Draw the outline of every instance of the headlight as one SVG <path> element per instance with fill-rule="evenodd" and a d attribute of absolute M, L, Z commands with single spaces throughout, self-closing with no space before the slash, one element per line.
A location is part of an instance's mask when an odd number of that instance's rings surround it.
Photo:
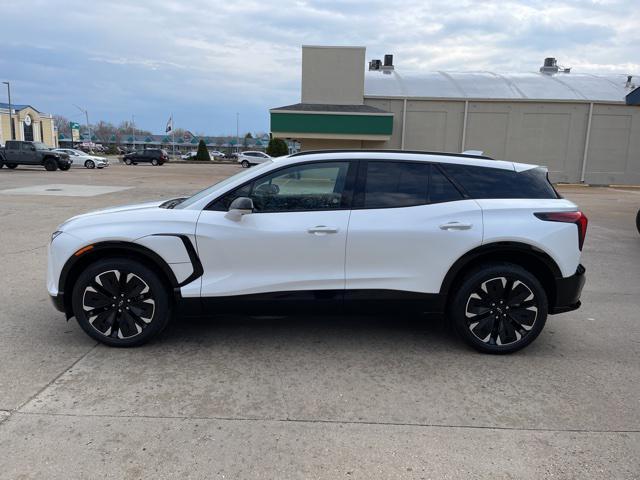
<path fill-rule="evenodd" d="M 51 242 L 53 242 L 53 240 L 63 232 L 58 230 L 58 231 L 53 232 L 51 235 Z"/>

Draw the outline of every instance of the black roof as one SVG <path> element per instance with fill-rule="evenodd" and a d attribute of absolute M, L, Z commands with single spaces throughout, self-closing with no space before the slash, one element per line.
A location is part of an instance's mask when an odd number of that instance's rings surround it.
<path fill-rule="evenodd" d="M 490 156 L 462 153 L 427 151 L 404 150 L 392 149 L 328 149 L 326 150 L 311 150 L 298 152 L 290 155 L 290 157 L 315 154 L 332 153 L 350 153 L 359 152 L 391 153 L 420 154 L 434 155 L 438 155 L 454 157 L 474 158 L 478 159 L 495 160 Z"/>

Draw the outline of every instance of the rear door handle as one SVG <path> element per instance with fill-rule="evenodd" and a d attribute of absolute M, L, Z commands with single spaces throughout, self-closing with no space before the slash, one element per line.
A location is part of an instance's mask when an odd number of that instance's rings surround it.
<path fill-rule="evenodd" d="M 336 227 L 332 227 L 323 225 L 317 225 L 319 226 L 311 227 L 306 231 L 310 234 L 322 235 L 327 234 L 334 234 L 338 232 L 340 230 Z"/>
<path fill-rule="evenodd" d="M 468 230 L 472 228 L 472 224 L 453 221 L 454 222 L 450 222 L 440 225 L 439 228 L 443 230 Z"/>

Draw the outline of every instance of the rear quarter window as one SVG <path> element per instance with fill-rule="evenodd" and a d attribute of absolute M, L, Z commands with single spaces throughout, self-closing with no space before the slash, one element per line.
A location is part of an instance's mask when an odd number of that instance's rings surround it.
<path fill-rule="evenodd" d="M 534 168 L 520 172 L 495 168 L 453 164 L 442 164 L 443 170 L 465 190 L 470 197 L 478 199 L 513 198 L 548 199 L 560 198 L 548 179 L 546 171 L 542 168 Z"/>

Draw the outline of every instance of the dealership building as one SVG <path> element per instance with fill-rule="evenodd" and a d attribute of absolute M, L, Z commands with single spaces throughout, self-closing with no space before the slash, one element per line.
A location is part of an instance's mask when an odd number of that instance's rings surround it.
<path fill-rule="evenodd" d="M 0 103 L 0 145 L 4 145 L 7 140 L 13 139 L 18 140 L 43 142 L 48 146 L 54 148 L 58 146 L 57 139 L 57 134 L 52 115 L 41 112 L 29 105 L 11 105 L 11 116 L 8 103 Z"/>
<path fill-rule="evenodd" d="M 538 71 L 527 73 L 499 72 L 435 72 L 405 74 L 393 64 L 393 56 L 367 61 L 365 47 L 302 46 L 301 103 L 270 109 L 272 136 L 299 141 L 303 150 L 339 148 L 358 149 L 391 149 L 460 152 L 474 149 L 494 158 L 548 166 L 552 180 L 558 182 L 583 182 L 593 184 L 640 184 L 640 76 L 632 74 L 586 74 L 559 67 L 553 58 L 546 59 Z"/>

